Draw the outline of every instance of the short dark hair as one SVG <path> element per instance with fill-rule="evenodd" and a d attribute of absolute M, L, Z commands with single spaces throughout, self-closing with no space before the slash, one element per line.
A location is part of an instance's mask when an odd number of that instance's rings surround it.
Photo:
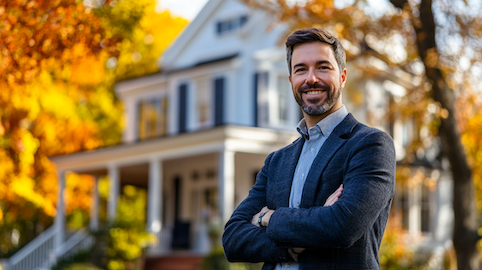
<path fill-rule="evenodd" d="M 344 49 L 342 45 L 339 40 L 324 29 L 320 28 L 307 28 L 294 31 L 287 37 L 286 42 L 287 59 L 290 76 L 292 71 L 292 56 L 294 48 L 297 45 L 316 41 L 328 44 L 332 46 L 335 56 L 336 61 L 341 73 L 346 67 L 346 54 Z"/>

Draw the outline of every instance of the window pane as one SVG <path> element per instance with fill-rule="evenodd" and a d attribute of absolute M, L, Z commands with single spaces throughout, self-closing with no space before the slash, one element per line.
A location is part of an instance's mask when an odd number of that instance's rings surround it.
<path fill-rule="evenodd" d="M 430 190 L 426 185 L 423 185 L 422 188 L 421 209 L 421 216 L 422 220 L 421 228 L 422 232 L 430 232 L 431 223 L 430 206 L 431 191 Z"/>
<path fill-rule="evenodd" d="M 288 124 L 289 122 L 289 113 L 290 89 L 288 81 L 285 76 L 278 76 L 277 81 L 277 86 L 276 88 L 278 92 L 277 94 L 278 96 L 278 116 L 279 124 L 284 125 Z"/>
<path fill-rule="evenodd" d="M 138 138 L 142 140 L 143 139 L 166 135 L 167 131 L 167 98 L 157 98 L 155 99 L 141 101 L 138 106 Z"/>

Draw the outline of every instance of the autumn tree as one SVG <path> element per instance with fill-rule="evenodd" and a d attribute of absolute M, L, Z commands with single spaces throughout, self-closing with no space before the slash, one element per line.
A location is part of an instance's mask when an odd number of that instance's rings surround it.
<path fill-rule="evenodd" d="M 186 20 L 171 17 L 169 13 L 158 14 L 154 12 L 155 0 L 131 1 L 108 1 L 100 8 L 87 7 L 79 0 L 40 1 L 0 0 L 0 210 L 0 257 L 4 257 L 33 238 L 51 224 L 56 211 L 55 207 L 57 196 L 57 176 L 52 163 L 48 160 L 48 156 L 70 153 L 118 143 L 122 127 L 122 108 L 113 91 L 113 83 L 119 79 L 155 72 L 157 67 L 152 59 L 157 59 L 167 45 L 186 25 Z M 91 178 L 84 176 L 74 176 L 67 179 L 68 189 L 66 195 L 77 200 L 67 200 L 67 211 L 72 212 L 76 209 L 89 207 Z"/>
<path fill-rule="evenodd" d="M 1 254 L 8 254 L 16 246 L 20 246 L 40 232 L 51 223 L 51 218 L 56 212 L 55 206 L 57 185 L 55 170 L 46 156 L 66 153 L 100 146 L 102 142 L 97 134 L 98 129 L 85 108 L 90 104 L 87 95 L 92 94 L 91 86 L 102 79 L 102 66 L 95 68 L 91 80 L 81 86 L 74 77 L 82 78 L 81 73 L 86 74 L 85 66 L 95 67 L 99 55 L 115 49 L 115 39 L 105 40 L 105 31 L 93 13 L 75 1 L 2 1 L 0 5 L 0 87 L 0 172 L 1 246 Z M 103 40 L 106 44 L 107 51 L 100 45 Z"/>
<path fill-rule="evenodd" d="M 479 269 L 480 265 L 476 244 L 480 238 L 477 232 L 479 226 L 477 218 L 476 197 L 474 190 L 474 179 L 480 187 L 480 152 L 481 128 L 482 44 L 482 4 L 477 1 L 461 0 L 457 1 L 441 0 L 393 0 L 377 3 L 386 8 L 370 6 L 368 1 L 358 0 L 343 3 L 327 0 L 288 1 L 284 0 L 263 1 L 243 0 L 248 4 L 265 10 L 273 14 L 281 21 L 289 23 L 292 29 L 317 26 L 328 28 L 342 39 L 347 50 L 349 60 L 371 57 L 384 64 L 387 70 L 392 71 L 400 70 L 409 75 L 406 96 L 398 106 L 400 114 L 409 115 L 422 126 L 437 127 L 429 129 L 440 137 L 442 154 L 449 160 L 454 186 L 453 192 L 454 226 L 453 242 L 456 252 L 458 269 Z M 409 149 L 408 153 L 414 153 L 414 149 L 423 149 L 423 144 L 418 144 Z M 367 74 L 380 72 L 364 65 Z"/>

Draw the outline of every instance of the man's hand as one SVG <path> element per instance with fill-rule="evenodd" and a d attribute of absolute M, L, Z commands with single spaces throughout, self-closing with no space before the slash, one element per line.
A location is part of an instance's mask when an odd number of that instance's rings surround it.
<path fill-rule="evenodd" d="M 271 214 L 274 213 L 274 210 L 270 210 L 267 206 L 265 206 L 255 215 L 254 215 L 251 221 L 251 224 L 256 225 L 254 226 L 260 227 L 258 220 L 259 216 L 263 213 L 267 213 L 262 217 L 263 225 L 265 228 L 268 224 Z M 267 219 L 268 221 L 266 221 Z"/>
<path fill-rule="evenodd" d="M 265 206 L 255 215 L 254 215 L 251 221 L 251 224 L 256 225 L 254 226 L 260 227 L 258 220 L 259 216 L 263 213 L 265 213 L 262 219 L 262 223 L 264 227 L 267 227 L 271 216 L 275 211 L 270 209 L 266 206 Z M 339 188 L 332 194 L 326 200 L 324 205 L 325 207 L 330 206 L 337 202 L 342 193 L 343 189 L 343 184 L 341 184 Z M 298 255 L 303 252 L 306 248 L 299 247 L 289 248 L 289 252 L 295 261 L 298 261 Z"/>
<path fill-rule="evenodd" d="M 262 223 L 264 227 L 267 227 L 271 216 L 274 212 L 275 211 L 270 209 L 266 206 L 265 206 L 255 215 L 254 215 L 251 221 L 251 224 L 256 225 L 254 226 L 260 227 L 258 220 L 259 216 L 263 213 L 265 213 L 262 219 Z M 337 202 L 342 193 L 343 189 L 343 184 L 341 184 L 339 188 L 332 194 L 326 200 L 324 205 L 325 207 L 330 206 Z"/>
<path fill-rule="evenodd" d="M 324 206 L 330 206 L 334 204 L 338 200 L 342 193 L 343 189 L 343 184 L 340 185 L 340 186 L 334 193 L 329 196 L 325 202 Z"/>

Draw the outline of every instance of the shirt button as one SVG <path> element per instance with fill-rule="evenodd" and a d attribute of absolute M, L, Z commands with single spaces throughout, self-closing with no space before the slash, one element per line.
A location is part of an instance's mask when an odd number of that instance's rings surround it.
<path fill-rule="evenodd" d="M 306 174 L 302 173 L 302 177 L 304 177 L 304 175 Z"/>
<path fill-rule="evenodd" d="M 314 150 L 314 148 L 311 148 L 312 153 Z"/>

